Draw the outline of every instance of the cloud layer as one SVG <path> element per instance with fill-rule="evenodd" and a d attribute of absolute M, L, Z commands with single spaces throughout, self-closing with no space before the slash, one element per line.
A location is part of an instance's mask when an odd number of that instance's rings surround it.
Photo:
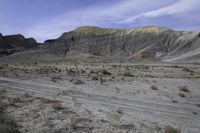
<path fill-rule="evenodd" d="M 122 23 L 130 23 L 139 18 L 144 17 L 158 17 L 168 15 L 172 15 L 186 12 L 194 10 L 200 8 L 200 1 L 198 0 L 179 0 L 173 4 L 169 6 L 154 10 L 143 13 L 129 18 L 122 21 Z"/>

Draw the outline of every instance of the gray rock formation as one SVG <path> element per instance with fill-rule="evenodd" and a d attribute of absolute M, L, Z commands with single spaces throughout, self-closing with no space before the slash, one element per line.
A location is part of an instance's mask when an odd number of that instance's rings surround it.
<path fill-rule="evenodd" d="M 35 39 L 31 38 L 26 38 L 23 36 L 19 34 L 18 35 L 14 35 L 4 36 L 1 34 L 0 35 L 0 56 L 9 55 L 13 53 L 28 49 L 33 48 L 37 46 L 37 43 Z"/>
<path fill-rule="evenodd" d="M 200 35 L 198 31 L 194 32 L 189 32 L 175 31 L 168 28 L 162 27 L 144 27 L 132 29 L 108 29 L 93 27 L 80 27 L 71 32 L 64 33 L 62 36 L 55 40 L 49 40 L 44 43 L 47 45 L 53 45 L 57 47 L 57 49 L 59 45 L 59 56 L 65 57 L 72 56 L 82 55 L 87 54 L 106 57 L 112 59 L 112 60 L 117 59 L 140 60 L 144 59 L 151 60 L 164 60 L 168 61 L 181 60 L 186 60 L 190 58 L 194 59 L 199 60 L 200 52 L 200 39 L 199 35 Z"/>
<path fill-rule="evenodd" d="M 111 61 L 136 61 L 147 60 L 156 61 L 160 60 L 165 61 L 200 61 L 200 31 L 192 32 L 175 31 L 171 29 L 164 27 L 143 27 L 131 29 L 113 29 L 93 27 L 80 27 L 71 32 L 67 32 L 63 34 L 58 38 L 53 40 L 49 40 L 45 41 L 44 45 L 40 46 L 40 47 L 19 53 L 13 57 L 20 58 L 31 57 L 34 59 L 43 59 L 41 60 L 52 59 L 77 58 L 91 57 L 107 59 Z"/>

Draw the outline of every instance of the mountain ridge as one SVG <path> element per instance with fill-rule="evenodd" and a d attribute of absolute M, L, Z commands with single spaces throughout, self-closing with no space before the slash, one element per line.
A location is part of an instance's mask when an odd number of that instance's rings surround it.
<path fill-rule="evenodd" d="M 39 59 L 44 60 L 49 59 L 49 60 L 53 59 L 78 58 L 78 59 L 91 57 L 108 59 L 112 62 L 113 61 L 139 61 L 143 60 L 160 61 L 200 61 L 200 31 L 196 31 L 192 32 L 188 31 L 176 31 L 166 27 L 160 27 L 150 26 L 140 27 L 128 29 L 121 29 L 103 28 L 92 26 L 79 27 L 72 31 L 63 33 L 58 39 L 46 40 L 43 45 L 41 45 L 36 48 L 21 52 L 10 56 L 10 57 L 15 58 L 24 58 L 23 56 L 35 59 Z"/>

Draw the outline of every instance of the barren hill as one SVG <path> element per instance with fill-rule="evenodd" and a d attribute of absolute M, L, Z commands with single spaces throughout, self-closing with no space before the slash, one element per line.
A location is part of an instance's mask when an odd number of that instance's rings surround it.
<path fill-rule="evenodd" d="M 0 56 L 10 55 L 10 54 L 24 50 L 32 48 L 37 46 L 37 43 L 35 39 L 31 38 L 26 38 L 23 36 L 19 34 L 17 35 L 13 35 L 3 36 L 1 33 L 0 36 Z"/>
<path fill-rule="evenodd" d="M 35 49 L 30 50 L 12 55 L 6 58 L 12 59 L 10 58 L 36 59 L 45 60 L 73 58 L 79 59 L 90 58 L 96 58 L 101 60 L 112 61 L 139 61 L 143 60 L 160 61 L 200 61 L 200 31 L 192 32 L 175 31 L 171 29 L 164 27 L 142 27 L 131 29 L 115 29 L 92 27 L 88 26 L 86 27 L 80 27 L 71 32 L 67 32 L 63 34 L 58 38 L 53 40 L 48 40 L 41 46 Z"/>

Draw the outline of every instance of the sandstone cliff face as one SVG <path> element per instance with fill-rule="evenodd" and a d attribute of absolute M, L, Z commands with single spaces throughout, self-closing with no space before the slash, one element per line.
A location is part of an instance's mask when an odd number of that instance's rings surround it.
<path fill-rule="evenodd" d="M 26 38 L 23 36 L 19 34 L 18 35 L 14 35 L 4 36 L 1 34 L 0 35 L 0 56 L 9 55 L 16 52 L 28 49 L 33 48 L 37 46 L 37 43 L 35 39 L 31 38 Z"/>

